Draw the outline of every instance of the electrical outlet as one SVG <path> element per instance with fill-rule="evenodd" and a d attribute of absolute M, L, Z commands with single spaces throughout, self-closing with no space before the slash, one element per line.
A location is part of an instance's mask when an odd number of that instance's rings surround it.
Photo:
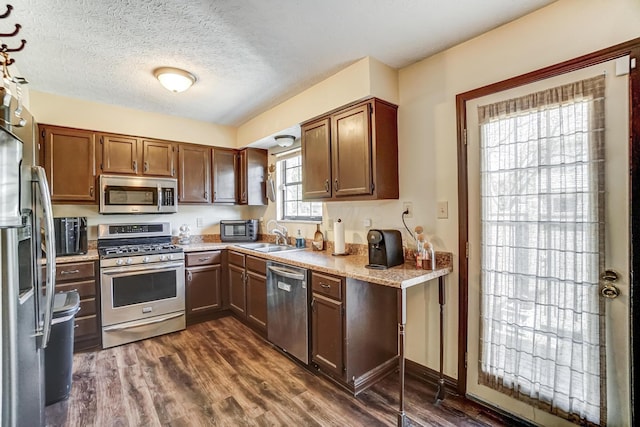
<path fill-rule="evenodd" d="M 363 221 L 363 226 L 366 228 L 368 228 L 372 226 L 372 220 L 369 218 L 365 218 Z"/>
<path fill-rule="evenodd" d="M 333 229 L 333 225 L 334 221 L 333 218 L 328 218 L 327 221 L 326 228 L 328 231 L 332 231 Z"/>
<path fill-rule="evenodd" d="M 409 212 L 405 215 L 405 218 L 412 218 L 413 216 L 413 209 L 412 202 L 404 201 L 402 207 L 402 211 L 403 213 L 407 211 Z"/>
<path fill-rule="evenodd" d="M 199 217 L 197 217 L 196 220 L 196 224 L 197 228 L 202 228 L 203 226 L 203 218 Z"/>

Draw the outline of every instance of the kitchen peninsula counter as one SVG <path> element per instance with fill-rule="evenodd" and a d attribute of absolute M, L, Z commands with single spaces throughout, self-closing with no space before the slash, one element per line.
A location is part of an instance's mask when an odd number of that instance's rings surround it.
<path fill-rule="evenodd" d="M 451 254 L 440 252 L 436 253 L 437 265 L 436 270 L 426 270 L 416 268 L 413 263 L 407 263 L 384 270 L 369 269 L 364 266 L 368 263 L 368 257 L 360 255 L 333 256 L 326 251 L 314 251 L 310 249 L 286 251 L 275 253 L 266 253 L 240 247 L 232 243 L 198 243 L 187 245 L 180 245 L 187 252 L 229 249 L 242 253 L 251 255 L 300 267 L 312 269 L 317 271 L 360 280 L 375 284 L 405 289 L 449 274 L 452 270 Z"/>

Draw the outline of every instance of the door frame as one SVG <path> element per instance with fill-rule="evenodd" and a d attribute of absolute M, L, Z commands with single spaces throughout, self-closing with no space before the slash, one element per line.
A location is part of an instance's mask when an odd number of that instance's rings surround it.
<path fill-rule="evenodd" d="M 469 227 L 468 214 L 467 159 L 466 138 L 467 118 L 466 102 L 478 98 L 546 79 L 629 55 L 640 62 L 640 37 L 632 40 L 560 63 L 462 93 L 456 95 L 456 111 L 458 167 L 459 264 L 459 311 L 458 326 L 459 330 L 458 349 L 458 393 L 466 396 L 467 370 L 466 356 L 467 352 L 468 320 L 467 309 L 469 301 L 468 280 L 468 257 L 467 250 Z M 640 337 L 634 339 L 634 332 L 640 330 L 640 292 L 635 290 L 636 282 L 633 271 L 640 271 L 640 251 L 633 251 L 634 246 L 640 248 L 640 221 L 630 220 L 630 248 L 629 252 L 630 278 L 630 358 L 631 383 L 630 388 L 632 424 L 640 419 L 640 414 L 634 413 L 633 404 L 640 385 Z M 629 152 L 630 188 L 629 201 L 631 218 L 640 218 L 640 63 L 629 72 Z"/>

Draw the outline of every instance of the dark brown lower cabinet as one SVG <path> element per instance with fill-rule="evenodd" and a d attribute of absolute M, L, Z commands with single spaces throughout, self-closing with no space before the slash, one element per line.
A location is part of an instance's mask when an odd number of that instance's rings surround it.
<path fill-rule="evenodd" d="M 223 301 L 221 289 L 222 280 L 221 255 L 221 251 L 207 251 L 207 252 L 186 253 L 186 268 L 185 272 L 186 276 L 185 280 L 186 288 L 186 317 L 188 326 L 189 325 L 214 318 L 216 313 L 222 309 L 223 305 Z"/>
<path fill-rule="evenodd" d="M 314 292 L 312 302 L 312 316 L 311 320 L 312 328 L 312 361 L 324 370 L 334 375 L 339 378 L 342 378 L 344 373 L 343 344 L 344 337 L 343 332 L 343 326 L 342 303 L 323 296 Z"/>
<path fill-rule="evenodd" d="M 345 278 L 312 271 L 311 278 L 312 295 L 311 334 L 311 350 L 313 366 L 336 383 L 354 394 L 359 393 L 396 370 L 398 359 L 397 322 L 397 289 L 370 283 L 350 278 Z"/>
<path fill-rule="evenodd" d="M 246 309 L 246 295 L 245 274 L 244 267 L 240 267 L 229 263 L 228 269 L 229 285 L 229 306 L 232 311 L 241 317 L 245 317 Z"/>
<path fill-rule="evenodd" d="M 93 261 L 66 263 L 57 261 L 56 265 L 56 277 L 55 292 L 64 292 L 74 290 L 78 292 L 80 299 L 80 310 L 76 315 L 75 319 L 74 338 L 74 351 L 77 352 L 102 346 L 101 336 L 101 325 L 99 297 L 96 276 L 96 263 Z M 43 269 L 43 278 L 45 277 L 44 268 Z"/>
<path fill-rule="evenodd" d="M 266 336 L 267 324 L 267 311 L 266 270 L 266 260 L 261 258 L 229 250 L 228 253 L 228 269 L 230 304 L 230 308 L 236 315 L 239 318 L 255 330 Z"/>
<path fill-rule="evenodd" d="M 250 256 L 247 256 L 246 276 L 247 308 L 246 312 L 247 318 L 247 322 L 259 330 L 266 334 L 267 328 L 267 297 L 266 260 Z"/>

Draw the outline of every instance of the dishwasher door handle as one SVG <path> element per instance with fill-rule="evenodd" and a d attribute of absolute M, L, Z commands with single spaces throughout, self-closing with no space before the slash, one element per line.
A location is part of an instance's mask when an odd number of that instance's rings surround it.
<path fill-rule="evenodd" d="M 306 278 L 305 274 L 297 272 L 298 271 L 290 270 L 285 268 L 273 266 L 268 266 L 269 270 L 270 270 L 276 274 L 286 278 L 288 278 L 296 280 L 305 280 Z"/>

